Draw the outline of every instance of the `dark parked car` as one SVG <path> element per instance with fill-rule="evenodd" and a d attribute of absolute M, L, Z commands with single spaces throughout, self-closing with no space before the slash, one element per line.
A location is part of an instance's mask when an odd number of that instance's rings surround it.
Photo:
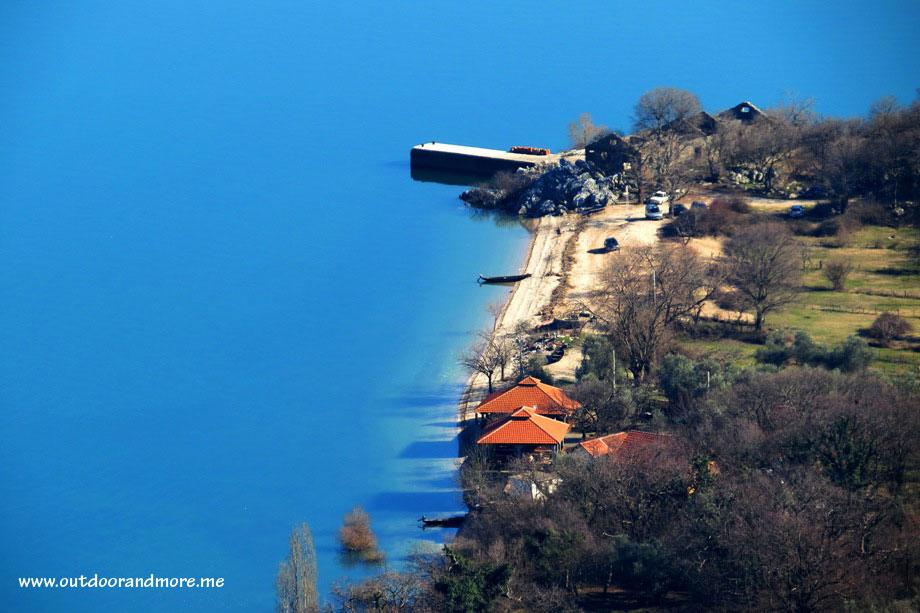
<path fill-rule="evenodd" d="M 827 197 L 827 190 L 823 186 L 819 185 L 814 185 L 809 187 L 803 191 L 799 194 L 799 198 L 808 199 L 822 199 Z"/>
<path fill-rule="evenodd" d="M 702 210 L 704 210 L 708 208 L 706 203 L 701 201 L 693 201 L 691 205 L 691 209 Z"/>
<path fill-rule="evenodd" d="M 616 238 L 611 237 L 604 240 L 604 249 L 607 251 L 617 251 L 620 247 L 618 242 Z"/>
<path fill-rule="evenodd" d="M 683 204 L 676 204 L 672 207 L 671 212 L 672 216 L 676 217 L 681 215 L 687 212 L 687 207 Z"/>

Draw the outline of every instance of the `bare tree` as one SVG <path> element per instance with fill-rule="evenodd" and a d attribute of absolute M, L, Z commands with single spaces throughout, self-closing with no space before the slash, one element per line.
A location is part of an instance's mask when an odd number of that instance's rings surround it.
<path fill-rule="evenodd" d="M 582 149 L 600 137 L 610 133 L 611 131 L 607 126 L 601 125 L 595 125 L 590 113 L 582 113 L 577 121 L 571 122 L 568 127 L 570 142 L 573 149 Z"/>
<path fill-rule="evenodd" d="M 571 390 L 572 396 L 580 402 L 581 406 L 572 416 L 573 427 L 581 431 L 584 438 L 588 432 L 612 431 L 611 429 L 618 428 L 629 413 L 631 408 L 630 398 L 623 390 L 623 386 L 617 387 L 614 380 L 600 380 L 591 373 L 579 381 Z"/>
<path fill-rule="evenodd" d="M 900 104 L 895 96 L 888 95 L 876 100 L 870 107 L 869 116 L 874 119 L 881 116 L 891 116 L 900 110 Z"/>
<path fill-rule="evenodd" d="M 797 95 L 786 93 L 778 106 L 767 111 L 768 116 L 780 119 L 790 125 L 796 127 L 805 127 L 813 125 L 818 122 L 818 116 L 814 109 L 815 103 L 814 98 L 808 97 L 801 97 Z"/>
<path fill-rule="evenodd" d="M 728 262 L 728 280 L 740 293 L 746 306 L 754 311 L 756 331 L 762 330 L 765 318 L 768 313 L 793 301 L 800 290 L 801 268 L 800 245 L 782 223 L 762 223 L 739 229 L 726 246 L 726 254 Z"/>
<path fill-rule="evenodd" d="M 839 135 L 826 146 L 822 160 L 821 175 L 828 190 L 835 200 L 836 204 L 845 209 L 851 197 L 858 192 L 865 178 L 867 163 L 865 156 L 865 139 L 855 134 L 847 132 Z"/>
<path fill-rule="evenodd" d="M 631 249 L 626 257 L 637 259 L 641 268 L 651 275 L 655 297 L 664 310 L 664 324 L 671 324 L 680 318 L 694 315 L 705 301 L 709 300 L 723 279 L 721 267 L 714 261 L 706 262 L 691 248 L 684 244 L 660 243 L 654 246 L 644 246 Z M 633 282 L 619 275 L 614 275 L 620 285 Z M 613 291 L 624 291 L 625 287 L 621 285 Z"/>
<path fill-rule="evenodd" d="M 334 586 L 333 593 L 340 602 L 341 610 L 345 613 L 385 612 L 389 613 L 417 610 L 425 594 L 425 586 L 421 577 L 415 572 L 398 573 L 393 571 L 388 571 L 379 575 L 368 578 L 356 584 Z"/>
<path fill-rule="evenodd" d="M 872 323 L 868 331 L 869 335 L 880 340 L 883 345 L 887 346 L 895 339 L 905 335 L 912 331 L 913 327 L 911 323 L 906 319 L 897 314 L 889 312 L 883 312 Z"/>
<path fill-rule="evenodd" d="M 602 301 L 596 310 L 608 335 L 632 374 L 635 384 L 641 383 L 667 347 L 670 336 L 669 327 L 680 319 L 690 317 L 697 319 L 704 303 L 712 297 L 724 278 L 722 268 L 714 262 L 706 262 L 685 244 L 664 243 L 658 245 L 624 249 L 616 264 L 607 271 Z"/>
<path fill-rule="evenodd" d="M 779 118 L 772 118 L 768 120 L 756 121 L 748 125 L 738 126 L 736 130 L 737 141 L 735 154 L 739 162 L 749 164 L 763 174 L 764 187 L 767 191 L 772 190 L 777 173 L 777 167 L 780 163 L 788 158 L 795 149 L 801 137 L 801 130 Z"/>
<path fill-rule="evenodd" d="M 512 341 L 506 336 L 502 336 L 494 340 L 493 347 L 495 362 L 499 371 L 499 380 L 503 382 L 506 378 L 506 369 L 512 362 L 515 354 L 515 350 Z"/>
<path fill-rule="evenodd" d="M 728 126 L 717 124 L 714 132 L 704 137 L 702 147 L 706 166 L 705 169 L 710 181 L 718 181 L 726 167 L 730 165 L 736 154 L 737 143 L 736 132 Z"/>
<path fill-rule="evenodd" d="M 315 548 L 311 531 L 308 524 L 304 523 L 292 530 L 289 541 L 290 550 L 287 559 L 280 564 L 276 581 L 278 608 L 279 613 L 313 613 L 319 610 L 316 582 L 317 572 Z"/>
<path fill-rule="evenodd" d="M 650 183 L 656 188 L 666 191 L 671 197 L 671 201 L 675 201 L 680 197 L 685 194 L 696 172 L 695 163 L 691 152 L 692 144 L 689 138 L 678 131 L 667 131 L 658 136 L 647 140 L 641 147 L 644 158 L 645 182 Z"/>
<path fill-rule="evenodd" d="M 598 315 L 619 355 L 623 357 L 627 368 L 633 376 L 634 385 L 639 385 L 649 373 L 666 347 L 669 336 L 666 324 L 667 303 L 658 296 L 653 270 L 649 270 L 644 254 L 630 250 L 624 250 L 618 266 L 608 269 L 603 303 L 598 310 Z"/>
<path fill-rule="evenodd" d="M 530 345 L 530 336 L 531 332 L 529 326 L 524 322 L 520 321 L 515 326 L 511 333 L 507 337 L 507 341 L 510 345 L 512 350 L 512 362 L 516 371 L 518 378 L 523 378 L 525 374 L 528 360 L 527 351 Z"/>
<path fill-rule="evenodd" d="M 849 259 L 840 259 L 829 260 L 825 265 L 822 272 L 826 279 L 831 282 L 832 286 L 835 291 L 842 291 L 845 287 L 846 281 L 853 269 L 853 265 Z"/>
<path fill-rule="evenodd" d="M 679 124 L 701 110 L 699 101 L 695 94 L 678 88 L 664 87 L 651 90 L 641 96 L 634 109 L 634 126 L 636 131 L 648 130 L 657 136 L 665 131 L 667 127 Z"/>
<path fill-rule="evenodd" d="M 502 357 L 496 347 L 496 342 L 491 332 L 480 332 L 478 341 L 460 357 L 459 364 L 472 373 L 477 373 L 486 377 L 489 394 L 493 391 L 496 372 L 502 365 Z"/>
<path fill-rule="evenodd" d="M 690 92 L 674 88 L 658 88 L 645 93 L 636 104 L 634 122 L 636 131 L 642 133 L 638 140 L 640 153 L 635 170 L 640 190 L 640 201 L 645 190 L 644 185 L 650 182 L 656 187 L 668 191 L 675 199 L 685 192 L 693 173 L 693 161 L 689 151 L 691 144 L 683 128 L 685 121 L 700 111 L 699 100 Z"/>

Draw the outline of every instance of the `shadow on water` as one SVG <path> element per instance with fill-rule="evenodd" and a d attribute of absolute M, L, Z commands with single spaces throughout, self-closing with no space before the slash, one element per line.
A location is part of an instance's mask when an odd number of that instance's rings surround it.
<path fill-rule="evenodd" d="M 416 441 L 407 445 L 398 457 L 402 459 L 431 459 L 456 458 L 459 450 L 459 444 L 457 436 L 447 440 L 431 441 Z"/>
<path fill-rule="evenodd" d="M 438 491 L 456 491 L 458 488 L 458 478 L 452 471 L 451 473 L 428 479 L 424 479 L 419 482 L 419 485 Z"/>
<path fill-rule="evenodd" d="M 410 408 L 440 406 L 455 404 L 459 393 L 456 386 L 452 386 L 446 390 L 430 393 L 423 393 L 391 398 L 386 402 L 391 406 L 401 408 Z"/>
<path fill-rule="evenodd" d="M 373 568 L 374 567 L 383 567 L 386 563 L 386 557 L 382 556 L 378 557 L 369 557 L 366 555 L 358 552 L 342 550 L 337 551 L 337 558 L 340 565 L 346 568 L 363 567 Z"/>
<path fill-rule="evenodd" d="M 429 422 L 424 424 L 425 427 L 434 428 L 454 428 L 458 425 L 456 421 L 440 421 L 436 422 Z"/>
<path fill-rule="evenodd" d="M 490 175 L 480 175 L 425 168 L 414 167 L 410 164 L 410 175 L 413 180 L 420 182 L 425 182 L 464 187 L 480 186 L 489 180 Z M 483 222 L 488 221 L 493 223 L 498 227 L 513 227 L 517 225 L 523 225 L 523 220 L 519 215 L 499 210 L 493 210 L 468 207 L 470 221 Z M 404 167 L 405 163 L 398 163 L 399 166 Z M 394 161 L 391 165 L 397 165 Z"/>
<path fill-rule="evenodd" d="M 476 222 L 482 222 L 489 221 L 493 223 L 498 227 L 507 228 L 517 226 L 521 226 L 526 228 L 523 218 L 518 215 L 509 213 L 504 211 L 468 207 L 470 220 Z"/>
<path fill-rule="evenodd" d="M 374 496 L 367 504 L 367 510 L 372 513 L 390 511 L 414 513 L 435 513 L 442 512 L 447 513 L 454 512 L 463 507 L 462 498 L 459 491 L 449 491 L 442 490 L 436 491 L 401 492 L 397 491 L 382 492 Z"/>
<path fill-rule="evenodd" d="M 410 165 L 410 175 L 413 180 L 420 182 L 426 182 L 457 186 L 472 186 L 485 182 L 490 176 L 478 174 L 416 167 Z"/>

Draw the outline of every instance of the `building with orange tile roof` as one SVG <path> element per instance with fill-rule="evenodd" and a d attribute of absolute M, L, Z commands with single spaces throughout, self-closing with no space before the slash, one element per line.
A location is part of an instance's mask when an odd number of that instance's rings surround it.
<path fill-rule="evenodd" d="M 487 396 L 476 409 L 476 413 L 480 415 L 499 414 L 510 414 L 522 407 L 531 407 L 535 413 L 564 419 L 577 409 L 581 405 L 571 398 L 561 389 L 547 384 L 532 376 L 528 376 L 523 379 L 515 386 L 503 391 L 496 392 Z"/>
<path fill-rule="evenodd" d="M 519 455 L 526 452 L 547 453 L 553 454 L 561 447 L 571 426 L 563 422 L 538 414 L 532 407 L 521 407 L 502 419 L 489 426 L 477 440 L 477 445 L 491 446 L 504 455 Z"/>
<path fill-rule="evenodd" d="M 643 463 L 650 462 L 660 459 L 672 458 L 681 452 L 681 445 L 678 439 L 670 435 L 638 431 L 627 431 L 582 441 L 569 452 L 589 458 L 609 457 L 619 462 L 634 463 Z"/>

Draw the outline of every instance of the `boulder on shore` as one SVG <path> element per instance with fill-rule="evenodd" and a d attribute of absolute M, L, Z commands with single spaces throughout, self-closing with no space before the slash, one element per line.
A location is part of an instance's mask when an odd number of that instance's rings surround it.
<path fill-rule="evenodd" d="M 595 169 L 593 165 L 583 160 L 578 160 L 573 164 L 563 159 L 557 165 L 518 170 L 515 174 L 519 188 L 507 192 L 495 187 L 477 187 L 463 192 L 460 197 L 472 206 L 493 209 L 501 209 L 528 217 L 538 217 L 546 215 L 562 215 L 574 211 L 597 208 L 615 202 L 626 187 L 625 183 L 619 175 L 607 176 Z"/>

